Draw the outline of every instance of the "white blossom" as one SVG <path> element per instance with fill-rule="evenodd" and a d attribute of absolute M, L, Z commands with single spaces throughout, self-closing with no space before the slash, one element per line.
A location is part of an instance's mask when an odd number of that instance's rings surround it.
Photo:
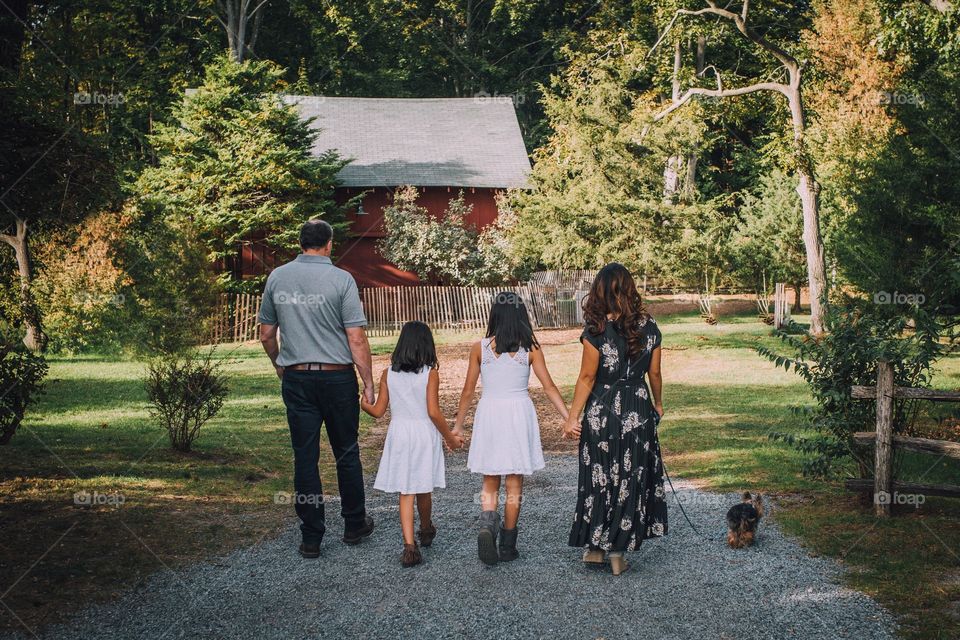
<path fill-rule="evenodd" d="M 628 433 L 639 427 L 641 424 L 640 415 L 636 412 L 629 412 L 623 420 L 622 423 L 622 433 Z"/>
<path fill-rule="evenodd" d="M 592 470 L 592 480 L 593 486 L 605 487 L 607 483 L 608 479 L 600 464 L 594 464 Z"/>
<path fill-rule="evenodd" d="M 601 348 L 601 353 L 603 357 L 603 365 L 608 371 L 613 372 L 617 367 L 619 363 L 619 355 L 616 348 L 608 342 L 605 342 Z"/>

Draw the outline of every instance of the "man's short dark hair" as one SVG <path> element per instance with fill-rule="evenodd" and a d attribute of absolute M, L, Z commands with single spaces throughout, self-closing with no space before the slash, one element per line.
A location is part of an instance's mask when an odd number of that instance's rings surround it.
<path fill-rule="evenodd" d="M 330 241 L 333 235 L 333 230 L 330 224 L 323 220 L 317 219 L 313 219 L 304 223 L 301 228 L 299 238 L 299 242 L 302 249 L 323 249 Z"/>

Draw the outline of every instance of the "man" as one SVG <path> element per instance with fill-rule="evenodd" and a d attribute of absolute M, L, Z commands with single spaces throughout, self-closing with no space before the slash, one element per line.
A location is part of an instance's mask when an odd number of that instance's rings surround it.
<path fill-rule="evenodd" d="M 326 527 L 321 482 L 318 467 L 321 424 L 325 424 L 335 458 L 341 502 L 341 514 L 345 521 L 343 542 L 356 545 L 373 532 L 374 520 L 366 515 L 363 477 L 358 445 L 359 413 L 358 385 L 354 364 L 362 379 L 364 399 L 374 402 L 371 351 L 365 332 L 366 322 L 355 281 L 349 273 L 334 266 L 331 259 L 333 229 L 326 221 L 310 220 L 301 227 L 299 240 L 302 252 L 295 260 L 275 269 L 268 277 L 258 318 L 261 325 L 260 339 L 280 378 L 295 459 L 294 480 L 296 512 L 301 521 L 302 542 L 298 551 L 304 558 L 317 558 Z"/>

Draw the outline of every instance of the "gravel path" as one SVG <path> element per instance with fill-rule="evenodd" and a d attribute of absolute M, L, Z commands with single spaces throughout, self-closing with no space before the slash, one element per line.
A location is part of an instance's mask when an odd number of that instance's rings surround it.
<path fill-rule="evenodd" d="M 47 628 L 42 638 L 285 638 L 355 637 L 482 638 L 489 640 L 502 637 L 710 639 L 789 638 L 894 638 L 894 618 L 867 596 L 837 585 L 838 566 L 825 558 L 812 558 L 768 520 L 762 523 L 757 546 L 740 552 L 696 537 L 682 517 L 670 492 L 670 536 L 647 544 L 631 555 L 632 569 L 616 579 L 606 570 L 583 567 L 577 550 L 565 545 L 576 489 L 576 460 L 569 456 L 549 456 L 546 469 L 528 480 L 519 544 L 521 560 L 491 568 L 482 566 L 475 557 L 476 479 L 465 470 L 465 454 L 448 456 L 448 488 L 435 496 L 435 519 L 440 532 L 432 548 L 425 550 L 425 566 L 405 570 L 399 566 L 400 536 L 395 498 L 370 491 L 369 510 L 378 523 L 374 535 L 358 547 L 343 546 L 337 505 L 331 504 L 332 523 L 319 560 L 305 561 L 295 553 L 299 532 L 293 527 L 279 537 L 211 562 L 180 571 L 160 573 L 118 601 L 83 611 L 71 623 Z M 723 514 L 737 497 L 706 493 L 677 482 L 677 488 L 691 518 L 709 536 L 723 535 Z"/>

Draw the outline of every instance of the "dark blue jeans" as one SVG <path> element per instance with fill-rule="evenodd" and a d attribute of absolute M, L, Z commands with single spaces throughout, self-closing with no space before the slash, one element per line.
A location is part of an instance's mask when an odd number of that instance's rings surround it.
<path fill-rule="evenodd" d="M 295 461 L 294 467 L 295 509 L 300 520 L 303 542 L 309 544 L 320 544 L 325 531 L 325 516 L 320 475 L 318 465 L 321 426 L 325 424 L 335 459 L 341 503 L 341 513 L 348 531 L 362 527 L 366 516 L 364 484 L 358 444 L 359 414 L 359 390 L 355 372 L 351 369 L 339 371 L 285 371 L 282 380 L 282 396 L 285 403 Z"/>

